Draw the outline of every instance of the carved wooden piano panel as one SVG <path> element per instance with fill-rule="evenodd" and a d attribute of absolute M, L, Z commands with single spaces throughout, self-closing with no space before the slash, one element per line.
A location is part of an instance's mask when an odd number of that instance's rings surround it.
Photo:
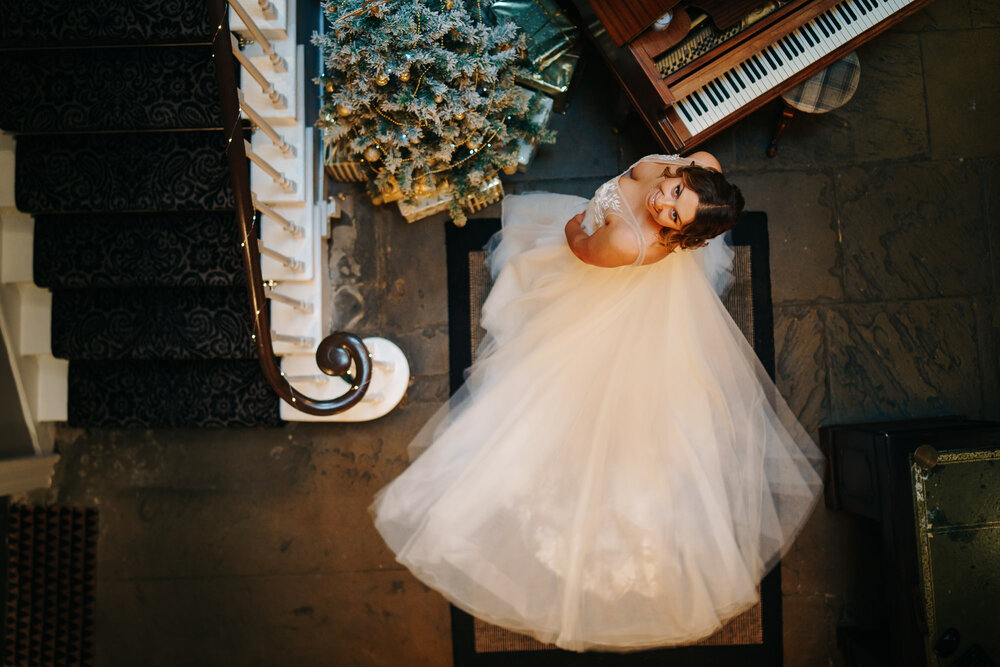
<path fill-rule="evenodd" d="M 580 21 L 616 75 L 628 97 L 658 141 L 669 152 L 685 152 L 734 123 L 929 3 L 931 0 L 777 0 L 762 3 L 749 14 L 731 24 L 732 17 L 726 17 L 720 30 L 713 25 L 713 18 L 694 9 L 697 0 L 658 0 L 663 10 L 670 9 L 686 34 L 678 43 L 670 28 L 665 32 L 646 29 L 619 48 L 599 16 L 599 12 L 607 23 L 620 23 L 614 6 L 628 7 L 632 2 L 571 0 Z M 630 34 L 629 26 L 614 25 L 611 31 L 620 42 Z M 642 12 L 625 12 L 632 19 L 650 14 L 647 5 Z"/>

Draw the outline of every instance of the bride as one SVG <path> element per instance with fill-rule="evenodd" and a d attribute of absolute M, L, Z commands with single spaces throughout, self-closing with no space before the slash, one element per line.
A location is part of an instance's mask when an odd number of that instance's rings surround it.
<path fill-rule="evenodd" d="M 733 256 L 720 234 L 733 226 L 744 203 L 741 194 L 722 175 L 718 161 L 706 152 L 688 157 L 649 155 L 599 189 L 592 200 L 543 192 L 505 198 L 502 229 L 491 242 L 489 260 L 495 283 L 483 307 L 484 340 L 461 388 L 410 444 L 411 466 L 377 495 L 372 510 L 377 528 L 402 565 L 457 606 L 481 619 L 571 650 L 629 650 L 695 642 L 758 601 L 757 584 L 790 545 L 818 499 L 822 458 L 792 414 L 719 299 Z"/>

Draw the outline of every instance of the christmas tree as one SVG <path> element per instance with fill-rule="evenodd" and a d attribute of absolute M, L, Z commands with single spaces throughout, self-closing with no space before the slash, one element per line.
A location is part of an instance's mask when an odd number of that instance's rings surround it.
<path fill-rule="evenodd" d="M 321 48 L 325 65 L 323 106 L 320 123 L 327 139 L 363 160 L 369 168 L 369 187 L 373 196 L 398 190 L 409 203 L 436 192 L 451 193 L 450 212 L 457 225 L 466 222 L 461 200 L 476 193 L 501 170 L 512 174 L 516 168 L 519 142 L 552 142 L 554 135 L 533 120 L 542 101 L 515 83 L 515 78 L 523 66 L 524 38 L 514 23 L 495 23 L 484 0 L 331 0 L 323 4 L 328 26 L 325 35 L 314 35 L 313 42 Z"/>

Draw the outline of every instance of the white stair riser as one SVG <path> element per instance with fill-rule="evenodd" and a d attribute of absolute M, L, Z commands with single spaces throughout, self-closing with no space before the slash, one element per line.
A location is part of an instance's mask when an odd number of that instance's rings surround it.
<path fill-rule="evenodd" d="M 54 358 L 50 355 L 22 357 L 22 372 L 25 389 L 33 417 L 37 422 L 56 421 L 65 421 L 67 417 L 68 387 L 68 361 Z"/>
<path fill-rule="evenodd" d="M 34 222 L 32 217 L 12 209 L 0 211 L 0 283 L 33 282 L 33 242 Z"/>

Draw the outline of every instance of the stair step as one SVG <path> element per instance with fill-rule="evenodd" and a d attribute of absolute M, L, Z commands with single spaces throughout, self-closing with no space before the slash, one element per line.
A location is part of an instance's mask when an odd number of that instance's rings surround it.
<path fill-rule="evenodd" d="M 112 211 L 224 210 L 234 207 L 226 154 L 227 138 L 222 131 L 171 131 L 167 132 L 23 135 L 17 139 L 16 151 L 15 196 L 17 209 L 30 214 Z"/>
<path fill-rule="evenodd" d="M 202 360 L 198 361 L 119 361 L 115 362 L 71 361 L 69 365 L 69 393 L 68 422 L 71 427 L 213 427 L 236 426 L 277 426 L 281 424 L 278 412 L 279 400 L 266 383 L 257 361 Z"/>
<path fill-rule="evenodd" d="M 37 285 L 51 289 L 70 288 L 181 286 L 228 286 L 245 284 L 235 219 L 233 211 L 137 214 L 78 214 L 40 215 L 35 218 L 34 235 L 34 280 Z"/>
<path fill-rule="evenodd" d="M 104 289 L 54 290 L 52 301 L 52 354 L 65 359 L 247 359 L 256 357 L 256 350 L 252 337 L 252 321 L 246 289 L 241 288 L 153 288 L 149 289 Z"/>
<path fill-rule="evenodd" d="M 210 25 L 204 0 L 77 0 L 71 3 L 64 0 L 4 0 L 3 5 L 3 19 L 0 23 L 0 48 L 42 47 L 51 45 L 62 46 L 81 44 L 126 44 L 148 42 L 167 43 L 205 41 L 210 40 L 214 30 Z"/>
<path fill-rule="evenodd" d="M 218 128 L 222 126 L 214 64 L 210 47 L 200 45 L 32 51 L 10 51 L 3 54 L 4 65 L 0 70 L 0 128 L 12 132 L 69 132 L 73 131 Z"/>

